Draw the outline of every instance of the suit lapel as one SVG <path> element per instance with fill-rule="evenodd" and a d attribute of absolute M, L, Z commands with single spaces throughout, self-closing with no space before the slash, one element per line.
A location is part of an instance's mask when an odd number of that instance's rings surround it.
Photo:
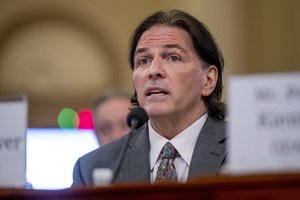
<path fill-rule="evenodd" d="M 129 182 L 149 182 L 150 180 L 150 162 L 149 158 L 150 146 L 148 133 L 148 129 L 149 128 L 146 127 L 136 130 L 130 142 L 129 143 L 128 148 L 123 161 L 122 166 L 120 169 L 120 181 Z"/>
<path fill-rule="evenodd" d="M 225 122 L 216 120 L 209 116 L 203 127 L 200 133 L 196 143 L 191 162 L 188 178 L 189 180 L 193 179 L 198 176 L 205 175 L 217 175 L 224 160 L 225 156 L 225 147 L 224 143 L 225 137 Z"/>

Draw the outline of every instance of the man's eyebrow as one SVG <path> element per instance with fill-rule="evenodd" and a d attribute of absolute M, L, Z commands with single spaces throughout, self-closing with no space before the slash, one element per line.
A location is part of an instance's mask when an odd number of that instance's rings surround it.
<path fill-rule="evenodd" d="M 168 48 L 172 49 L 175 48 L 181 50 L 181 51 L 185 51 L 184 47 L 183 49 L 179 44 L 168 44 L 163 47 Z"/>
<path fill-rule="evenodd" d="M 134 54 L 134 55 L 145 52 L 147 49 L 148 48 L 142 48 L 144 47 L 141 48 L 137 48 Z"/>
<path fill-rule="evenodd" d="M 167 44 L 163 47 L 169 49 L 179 49 L 181 51 L 185 52 L 186 50 L 179 45 L 177 44 Z M 141 53 L 145 52 L 145 50 L 146 52 L 148 48 L 140 47 L 142 48 L 137 48 L 135 52 L 135 55 Z"/>

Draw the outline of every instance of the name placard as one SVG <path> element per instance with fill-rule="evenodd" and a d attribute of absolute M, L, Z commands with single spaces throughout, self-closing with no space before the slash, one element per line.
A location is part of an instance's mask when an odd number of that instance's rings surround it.
<path fill-rule="evenodd" d="M 26 96 L 18 95 L 16 96 L 10 96 L 0 97 L 0 187 L 21 188 L 25 187 L 26 181 L 26 140 L 27 118 L 27 101 Z"/>
<path fill-rule="evenodd" d="M 294 73 L 272 74 L 257 75 L 237 76 L 229 78 L 228 112 L 229 116 L 228 145 L 228 170 L 232 173 L 255 173 L 300 171 L 300 72 Z"/>

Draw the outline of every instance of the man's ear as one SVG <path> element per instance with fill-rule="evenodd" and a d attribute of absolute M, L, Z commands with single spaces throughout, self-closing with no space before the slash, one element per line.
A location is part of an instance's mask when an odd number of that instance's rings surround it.
<path fill-rule="evenodd" d="M 213 91 L 216 86 L 216 85 L 218 78 L 218 70 L 216 66 L 212 65 L 209 66 L 209 67 L 205 69 L 207 80 L 206 78 L 206 82 L 202 90 L 202 96 L 209 96 Z"/>

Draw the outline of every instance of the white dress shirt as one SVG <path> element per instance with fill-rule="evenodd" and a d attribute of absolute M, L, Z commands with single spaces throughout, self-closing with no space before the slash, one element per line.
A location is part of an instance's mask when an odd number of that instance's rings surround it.
<path fill-rule="evenodd" d="M 164 145 L 169 141 L 176 149 L 181 156 L 174 159 L 174 163 L 176 170 L 177 174 L 178 182 L 185 182 L 187 181 L 189 169 L 194 149 L 197 139 L 204 124 L 207 118 L 207 113 L 204 115 L 180 133 L 170 140 L 169 140 L 162 136 L 153 129 L 149 119 L 148 124 L 149 129 L 150 151 L 150 167 L 151 171 L 150 178 L 151 182 L 154 183 L 158 167 L 161 161 L 160 153 Z"/>

